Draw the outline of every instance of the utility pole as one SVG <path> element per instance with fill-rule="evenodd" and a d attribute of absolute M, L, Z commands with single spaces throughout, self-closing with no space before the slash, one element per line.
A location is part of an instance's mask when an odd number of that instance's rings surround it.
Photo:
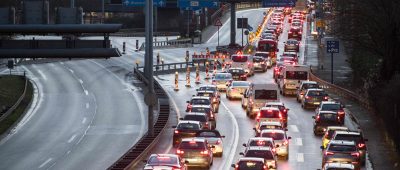
<path fill-rule="evenodd" d="M 104 0 L 102 0 L 102 14 L 101 23 L 104 24 L 105 16 L 105 4 Z"/>
<path fill-rule="evenodd" d="M 74 2 L 75 4 L 75 0 L 70 0 L 70 7 L 73 8 L 75 7 Z"/>
<path fill-rule="evenodd" d="M 236 3 L 232 2 L 230 7 L 231 8 L 230 13 L 231 11 L 231 28 L 230 41 L 230 45 L 232 45 L 236 44 L 236 9 L 235 4 Z"/>

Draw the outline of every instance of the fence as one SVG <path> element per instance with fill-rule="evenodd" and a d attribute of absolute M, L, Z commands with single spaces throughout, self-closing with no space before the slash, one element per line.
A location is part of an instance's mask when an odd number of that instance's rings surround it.
<path fill-rule="evenodd" d="M 187 67 L 189 67 L 191 72 L 195 71 L 196 69 L 196 64 L 199 64 L 199 70 L 201 71 L 205 71 L 205 61 L 201 62 L 200 61 L 198 62 L 187 62 L 171 63 L 165 64 L 153 65 L 153 67 L 154 75 L 169 74 L 169 73 L 182 72 L 186 71 Z M 139 69 L 144 69 L 144 66 L 140 66 L 136 68 Z M 213 65 L 213 62 L 210 62 L 210 66 Z M 211 72 L 211 69 L 210 70 Z"/>
<path fill-rule="evenodd" d="M 25 85 L 23 92 L 15 104 L 11 107 L 3 114 L 0 117 L 0 122 L 1 122 L 6 118 L 12 113 L 13 113 L 15 109 L 19 106 L 21 102 L 25 97 L 26 92 L 28 83 L 28 79 L 26 78 L 25 73 L 24 73 Z"/>
<path fill-rule="evenodd" d="M 155 48 L 172 47 L 193 47 L 192 40 L 188 39 L 186 40 L 177 40 L 165 41 L 161 41 L 153 42 L 153 47 Z M 145 43 L 142 43 L 142 44 L 139 49 L 139 51 L 144 50 L 145 48 Z"/>

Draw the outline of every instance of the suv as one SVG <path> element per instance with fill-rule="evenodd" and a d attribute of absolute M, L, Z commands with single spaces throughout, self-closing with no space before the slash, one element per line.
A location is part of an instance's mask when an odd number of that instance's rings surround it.
<path fill-rule="evenodd" d="M 365 165 L 366 159 L 366 153 L 367 151 L 366 142 L 369 140 L 364 138 L 361 132 L 349 131 L 335 131 L 334 136 L 333 134 L 332 140 L 338 140 L 353 141 L 355 142 L 358 149 L 360 153 L 360 156 L 362 165 Z"/>
<path fill-rule="evenodd" d="M 345 113 L 344 108 L 345 106 L 338 102 L 332 101 L 322 101 L 320 105 L 316 110 L 317 113 L 321 111 L 332 111 L 337 113 L 340 119 L 341 124 L 344 125 L 345 117 Z"/>
<path fill-rule="evenodd" d="M 318 107 L 321 103 L 323 101 L 328 101 L 329 98 L 327 93 L 322 89 L 308 89 L 305 94 L 302 100 L 301 101 L 301 107 L 305 109 L 309 107 Z"/>
<path fill-rule="evenodd" d="M 264 57 L 258 56 L 254 56 L 253 59 L 254 70 L 259 70 L 263 72 L 266 72 L 267 70 L 266 59 Z"/>
<path fill-rule="evenodd" d="M 255 118 L 257 114 L 260 110 L 260 108 L 264 106 L 266 102 L 275 101 L 279 101 L 278 89 L 276 85 L 277 84 L 251 84 L 251 85 L 246 91 L 242 99 L 242 106 L 244 106 L 243 103 L 245 101 L 247 102 L 246 106 L 246 114 L 251 118 Z"/>
<path fill-rule="evenodd" d="M 212 129 L 213 128 L 216 128 L 216 118 L 214 112 L 211 110 L 209 105 L 196 105 L 192 106 L 190 111 L 188 112 L 195 112 L 208 114 L 207 115 L 211 124 Z"/>
<path fill-rule="evenodd" d="M 276 145 L 276 151 L 277 155 L 282 156 L 287 160 L 288 160 L 289 156 L 289 140 L 292 138 L 287 136 L 285 131 L 284 130 L 272 129 L 264 129 L 266 130 L 262 130 L 260 134 L 260 137 L 264 137 L 273 138 Z"/>
<path fill-rule="evenodd" d="M 195 121 L 199 121 L 201 123 L 202 129 L 215 129 L 215 127 L 212 127 L 209 119 L 206 113 L 200 113 L 192 112 L 187 114 L 182 118 L 180 118 L 180 120 Z"/>
<path fill-rule="evenodd" d="M 322 162 L 322 167 L 324 167 L 326 163 L 340 162 L 341 163 L 349 163 L 353 164 L 356 168 L 356 169 L 360 169 L 360 155 L 359 150 L 358 150 L 354 141 L 334 140 L 332 140 L 328 145 L 327 149 L 324 152 Z"/>
<path fill-rule="evenodd" d="M 177 126 L 172 126 L 173 129 L 174 127 L 173 142 L 173 146 L 175 147 L 180 143 L 183 138 L 192 137 L 193 137 L 197 134 L 195 133 L 203 128 L 202 127 L 199 121 L 179 121 Z"/>
<path fill-rule="evenodd" d="M 274 107 L 262 107 L 258 113 L 256 119 L 256 123 L 255 127 L 258 127 L 261 122 L 279 122 L 283 124 L 283 117 L 279 109 Z"/>
<path fill-rule="evenodd" d="M 256 134 L 256 136 L 260 136 L 261 131 L 265 129 L 276 129 L 283 130 L 287 131 L 286 128 L 284 128 L 281 122 L 275 121 L 277 122 L 274 121 L 270 122 L 261 122 L 254 128 L 253 129 L 255 130 Z"/>
<path fill-rule="evenodd" d="M 281 114 L 282 114 L 283 122 L 284 127 L 287 127 L 288 117 L 288 111 L 291 109 L 284 107 L 286 106 L 282 103 L 284 102 L 267 102 L 265 105 L 265 107 L 274 107 L 279 109 Z"/>
<path fill-rule="evenodd" d="M 212 104 L 212 102 L 210 98 L 209 97 L 197 96 L 193 96 L 191 100 L 189 101 L 187 101 L 187 105 L 186 112 L 189 112 L 191 110 L 192 106 L 197 105 L 209 105 L 213 112 L 216 113 L 218 112 L 219 108 L 219 104 Z"/>
<path fill-rule="evenodd" d="M 299 52 L 300 42 L 295 39 L 288 39 L 285 43 L 284 41 L 285 46 L 284 44 L 284 50 L 285 52 L 290 51 L 292 51 Z"/>
<path fill-rule="evenodd" d="M 231 68 L 228 70 L 228 74 L 229 72 L 232 76 L 232 78 L 234 81 L 243 80 L 241 81 L 246 81 L 247 79 L 247 75 L 244 69 L 242 68 Z"/>
<path fill-rule="evenodd" d="M 266 164 L 268 168 L 275 169 L 277 168 L 277 157 L 275 153 L 272 149 L 273 148 L 268 147 L 250 146 L 252 147 L 247 147 L 244 153 L 243 152 L 239 153 L 245 157 L 255 157 L 262 158 L 265 160 L 265 164 Z"/>
<path fill-rule="evenodd" d="M 265 163 L 264 159 L 260 158 L 252 157 L 243 157 L 239 159 L 239 160 L 236 164 L 232 164 L 231 167 L 232 167 L 236 170 L 269 170 L 269 169 Z"/>
<path fill-rule="evenodd" d="M 337 113 L 332 111 L 318 111 L 315 116 L 312 116 L 313 119 L 315 119 L 313 128 L 314 134 L 315 135 L 323 135 L 326 131 L 328 126 L 337 126 L 341 124 L 340 119 Z"/>
<path fill-rule="evenodd" d="M 176 151 L 177 155 L 181 156 L 187 163 L 188 166 L 195 166 L 204 167 L 208 169 L 210 168 L 210 167 L 213 163 L 213 153 L 210 148 L 216 148 L 214 147 L 209 145 L 206 139 L 202 138 L 187 138 L 182 140 L 182 141 L 179 145 Z"/>
<path fill-rule="evenodd" d="M 313 81 L 302 81 L 297 91 L 296 96 L 297 101 L 300 102 L 303 98 L 304 94 L 306 93 L 307 89 L 314 88 L 319 88 L 319 86 L 317 82 Z"/>

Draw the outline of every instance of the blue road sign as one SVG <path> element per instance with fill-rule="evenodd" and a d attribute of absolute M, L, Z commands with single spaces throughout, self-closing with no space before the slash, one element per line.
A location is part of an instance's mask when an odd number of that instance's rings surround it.
<path fill-rule="evenodd" d="M 339 53 L 339 41 L 327 41 L 327 53 Z"/>
<path fill-rule="evenodd" d="M 144 7 L 146 2 L 145 1 L 147 0 L 123 0 L 123 5 L 128 6 L 140 7 Z M 153 0 L 153 5 L 159 7 L 165 7 L 166 5 L 166 0 Z"/>
<path fill-rule="evenodd" d="M 262 6 L 265 7 L 294 7 L 296 3 L 296 0 L 263 0 L 262 2 Z"/>
<path fill-rule="evenodd" d="M 178 0 L 178 7 L 182 9 L 189 10 L 199 10 L 199 9 L 207 7 L 208 8 L 218 8 L 219 6 L 219 2 L 216 0 Z"/>

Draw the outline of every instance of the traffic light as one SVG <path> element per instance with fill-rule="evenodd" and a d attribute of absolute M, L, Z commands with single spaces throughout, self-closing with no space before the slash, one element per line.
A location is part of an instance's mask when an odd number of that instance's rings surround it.
<path fill-rule="evenodd" d="M 7 66 L 9 69 L 13 69 L 14 67 L 14 61 L 12 60 L 8 60 Z"/>

